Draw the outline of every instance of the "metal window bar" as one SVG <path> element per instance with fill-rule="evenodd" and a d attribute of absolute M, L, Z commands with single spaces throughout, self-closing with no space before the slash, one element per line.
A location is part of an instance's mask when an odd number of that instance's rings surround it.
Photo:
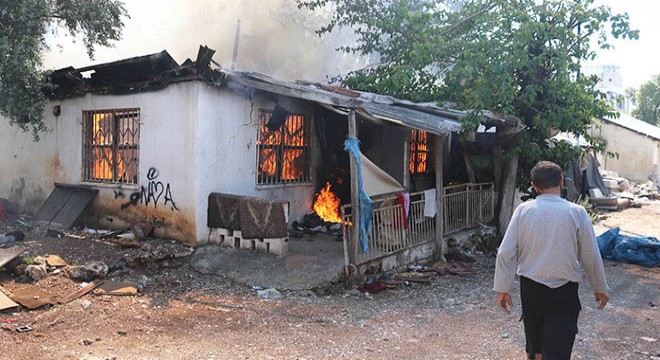
<path fill-rule="evenodd" d="M 428 140 L 428 133 L 422 130 L 412 129 L 410 138 L 409 165 L 410 174 L 422 174 L 426 173 L 428 169 L 429 155 L 430 154 Z"/>
<path fill-rule="evenodd" d="M 309 125 L 303 115 L 288 115 L 284 123 L 276 131 L 266 127 L 272 116 L 272 111 L 259 110 L 259 128 L 257 142 L 257 158 L 256 162 L 257 174 L 257 185 L 307 182 L 311 181 L 311 166 L 309 136 Z"/>
<path fill-rule="evenodd" d="M 403 225 L 405 221 L 402 205 L 396 202 L 396 195 L 392 194 L 372 199 L 374 206 L 374 211 L 372 217 L 372 228 L 368 236 L 369 252 L 356 251 L 356 266 L 387 256 L 436 239 L 435 218 L 424 217 L 424 192 L 410 193 L 411 201 L 407 220 L 407 228 Z M 481 183 L 479 184 L 465 184 L 447 187 L 443 190 L 444 220 L 444 235 L 491 221 L 494 216 L 494 183 Z M 351 204 L 341 205 L 342 233 L 345 239 L 351 239 L 352 225 Z M 351 241 L 345 241 L 346 246 L 350 246 Z M 350 252 L 346 247 L 345 256 Z"/>
<path fill-rule="evenodd" d="M 83 111 L 83 155 L 82 177 L 83 181 L 111 183 L 138 184 L 139 152 L 139 131 L 140 109 L 116 109 L 111 110 Z"/>

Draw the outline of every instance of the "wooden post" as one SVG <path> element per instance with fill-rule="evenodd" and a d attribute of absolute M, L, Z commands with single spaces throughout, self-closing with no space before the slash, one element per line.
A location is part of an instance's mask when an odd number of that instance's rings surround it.
<path fill-rule="evenodd" d="M 516 189 L 516 184 L 519 160 L 519 153 L 507 154 L 507 152 L 514 151 L 519 131 L 517 128 L 507 127 L 497 127 L 497 143 L 502 144 L 503 152 L 502 156 L 503 162 L 501 172 L 501 179 L 498 194 L 498 207 L 497 211 L 498 223 L 498 232 L 503 236 L 507 228 L 514 209 L 514 204 Z"/>
<path fill-rule="evenodd" d="M 435 172 L 436 192 L 436 206 L 437 210 L 435 220 L 435 228 L 436 232 L 435 237 L 435 258 L 446 262 L 445 256 L 447 245 L 444 236 L 444 204 L 443 159 L 443 145 L 447 138 L 447 135 L 437 135 L 434 137 L 433 148 L 433 152 Z"/>
<path fill-rule="evenodd" d="M 357 259 L 359 240 L 359 226 L 360 222 L 359 203 L 359 196 L 358 173 L 357 160 L 349 154 L 350 164 L 351 205 L 352 223 L 350 237 L 348 242 L 349 252 L 349 263 L 355 266 Z M 357 138 L 357 123 L 355 110 L 350 110 L 348 117 L 348 138 Z M 352 286 L 351 281 L 353 279 L 349 279 L 349 286 Z M 358 271 L 357 267 L 355 267 L 354 271 Z"/>

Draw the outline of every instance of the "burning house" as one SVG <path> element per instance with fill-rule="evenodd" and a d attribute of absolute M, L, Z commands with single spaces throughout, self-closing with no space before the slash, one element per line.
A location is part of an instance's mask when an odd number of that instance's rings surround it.
<path fill-rule="evenodd" d="M 202 46 L 196 59 L 179 64 L 165 52 L 77 69 L 67 68 L 54 71 L 51 80 L 58 86 L 50 92 L 44 121 L 52 131 L 44 134 L 38 144 L 1 121 L 0 164 L 7 174 L 0 179 L 0 192 L 30 211 L 36 211 L 58 184 L 94 190 L 95 195 L 83 215 L 86 222 L 97 222 L 107 216 L 133 223 L 147 221 L 155 225 L 154 233 L 198 245 L 218 240 L 230 246 L 260 246 L 260 240 L 280 241 L 267 244 L 278 253 L 286 253 L 287 229 L 313 211 L 326 222 L 340 225 L 347 267 L 381 261 L 383 270 L 445 253 L 444 234 L 494 220 L 496 210 L 498 177 L 475 178 L 474 164 L 467 160 L 456 137 L 466 113 L 343 88 L 308 82 L 286 82 L 255 73 L 233 71 L 211 65 L 214 51 Z M 485 112 L 481 121 L 489 128 L 516 129 L 516 119 Z"/>

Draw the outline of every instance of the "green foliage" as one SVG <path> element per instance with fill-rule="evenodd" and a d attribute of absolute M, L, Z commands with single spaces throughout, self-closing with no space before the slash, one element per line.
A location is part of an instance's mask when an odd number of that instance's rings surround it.
<path fill-rule="evenodd" d="M 30 265 L 34 264 L 34 259 L 30 257 L 24 257 L 23 256 L 22 261 L 25 265 Z"/>
<path fill-rule="evenodd" d="M 122 17 L 127 15 L 123 3 L 117 0 L 0 0 L 0 115 L 8 118 L 11 124 L 17 125 L 24 131 L 31 131 L 36 141 L 40 132 L 44 131 L 46 127 L 42 120 L 42 116 L 46 100 L 43 90 L 48 87 L 47 73 L 42 67 L 41 55 L 46 47 L 45 36 L 47 31 L 60 27 L 66 30 L 73 36 L 81 36 L 89 57 L 93 56 L 95 45 L 109 46 L 112 41 L 121 39 Z"/>
<path fill-rule="evenodd" d="M 660 73 L 642 85 L 638 90 L 630 89 L 626 92 L 630 95 L 633 95 L 633 101 L 636 106 L 632 113 L 633 116 L 639 119 L 654 125 L 660 126 Z"/>
<path fill-rule="evenodd" d="M 627 14 L 613 14 L 608 7 L 595 5 L 593 0 L 564 1 L 560 0 L 475 0 L 471 1 L 403 0 L 298 0 L 299 7 L 313 10 L 326 7 L 333 11 L 332 21 L 318 31 L 321 36 L 337 27 L 352 27 L 355 31 L 357 42 L 341 47 L 343 51 L 379 57 L 379 62 L 368 69 L 350 73 L 341 79 L 345 85 L 361 90 L 383 93 L 415 101 L 433 101 L 455 104 L 459 108 L 477 112 L 485 110 L 514 115 L 521 119 L 524 130 L 519 138 L 520 168 L 518 183 L 526 188 L 529 169 L 542 158 L 566 165 L 577 151 L 566 144 L 552 145 L 546 141 L 556 131 L 571 132 L 591 140 L 598 149 L 604 145 L 589 137 L 588 130 L 594 118 L 614 115 L 606 103 L 604 95 L 595 88 L 598 79 L 580 74 L 580 62 L 594 59 L 596 55 L 589 42 L 595 38 L 600 47 L 609 48 L 608 37 L 635 39 L 639 33 L 629 27 Z M 478 124 L 478 116 L 472 116 L 463 124 L 466 129 L 474 129 Z"/>

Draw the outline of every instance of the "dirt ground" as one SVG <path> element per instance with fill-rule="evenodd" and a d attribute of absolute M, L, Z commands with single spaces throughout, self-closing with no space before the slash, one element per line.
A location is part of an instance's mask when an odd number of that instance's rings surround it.
<path fill-rule="evenodd" d="M 171 258 L 125 266 L 109 274 L 110 278 L 137 281 L 142 289 L 138 296 L 113 296 L 88 294 L 67 304 L 32 310 L 8 310 L 0 313 L 3 328 L 0 332 L 0 358 L 5 359 L 524 359 L 524 340 L 518 295 L 514 297 L 514 310 L 510 316 L 503 315 L 495 306 L 492 285 L 495 257 L 485 254 L 476 256 L 472 275 L 449 275 L 434 277 L 430 283 L 414 283 L 368 295 L 336 285 L 323 289 L 282 293 L 281 299 L 262 299 L 251 286 L 232 283 L 221 276 L 202 275 L 189 268 L 188 257 Z M 589 285 L 581 286 L 582 311 L 573 359 L 660 359 L 660 269 L 606 261 L 606 271 L 612 292 L 610 303 L 605 310 L 598 311 Z M 23 244 L 30 257 L 55 253 L 71 263 L 82 264 L 89 260 L 101 260 L 111 264 L 126 254 L 134 255 L 145 249 L 122 249 L 110 242 L 85 239 L 44 237 L 42 229 L 32 228 Z M 660 201 L 648 206 L 604 214 L 596 227 L 597 235 L 610 226 L 620 226 L 627 232 L 660 237 Z M 54 294 L 67 295 L 81 286 L 62 274 L 51 275 L 37 282 L 26 281 L 6 271 L 0 271 L 0 286 L 9 291 L 21 288 L 40 288 Z M 167 240 L 151 240 L 146 250 L 153 254 L 162 243 L 181 251 Z M 15 327 L 30 324 L 32 332 L 16 332 Z"/>

